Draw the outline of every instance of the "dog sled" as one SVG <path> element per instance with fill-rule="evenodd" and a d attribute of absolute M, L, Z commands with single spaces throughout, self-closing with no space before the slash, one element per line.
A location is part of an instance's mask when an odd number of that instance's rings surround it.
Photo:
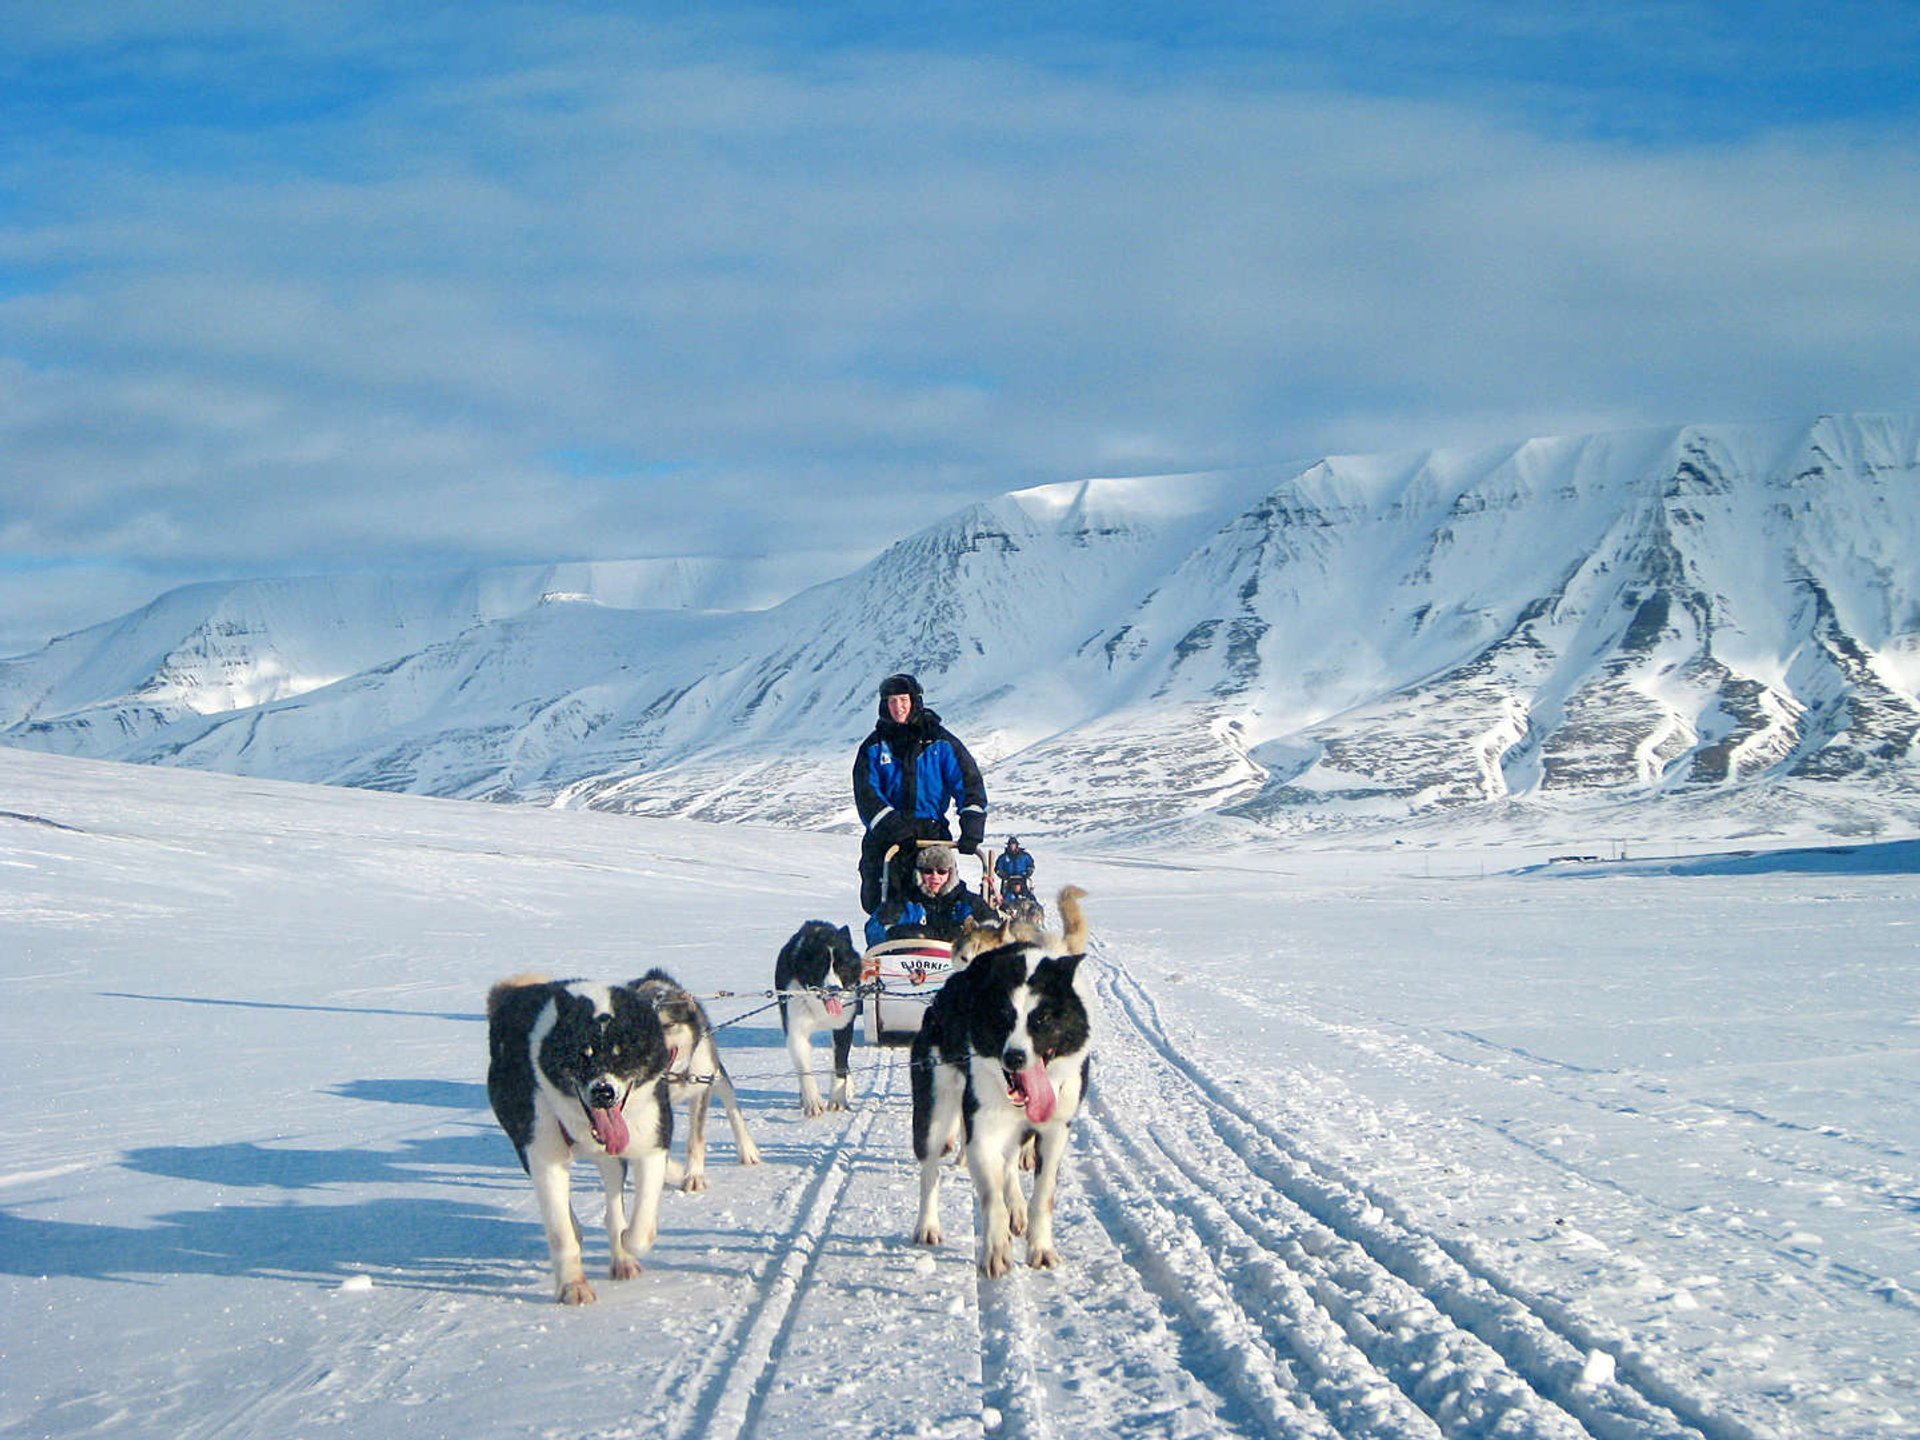
<path fill-rule="evenodd" d="M 885 940 L 869 948 L 862 957 L 863 1016 L 867 1043 L 883 1046 L 909 1046 L 919 1031 L 928 1005 L 955 967 L 953 942 L 921 936 Z M 945 840 L 921 840 L 888 848 L 883 866 L 882 904 L 901 880 L 897 863 L 905 850 L 952 844 Z M 994 897 L 993 873 L 986 857 L 982 856 L 982 894 Z"/>
<path fill-rule="evenodd" d="M 955 967 L 951 942 L 917 937 L 884 941 L 870 948 L 863 957 L 862 979 L 865 1032 L 868 1043 L 881 1046 L 909 1046 L 920 1030 L 928 1004 Z"/>

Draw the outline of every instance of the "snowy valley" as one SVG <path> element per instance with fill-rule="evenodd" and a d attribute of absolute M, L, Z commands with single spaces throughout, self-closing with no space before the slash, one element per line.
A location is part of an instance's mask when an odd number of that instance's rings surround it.
<path fill-rule="evenodd" d="M 210 1440 L 214 1437 L 558 1437 L 1045 1436 L 1793 1440 L 1912 1436 L 1920 1427 L 1919 947 L 1920 857 L 1913 842 L 1726 856 L 1703 835 L 1687 856 L 1570 866 L 1486 832 L 1451 845 L 1090 856 L 1042 848 L 1043 889 L 1074 880 L 1090 890 L 1096 1023 L 1093 1102 L 1072 1137 L 1057 1221 L 1065 1268 L 983 1281 L 974 1269 L 971 1187 L 945 1189 L 946 1245 L 916 1246 L 905 1051 L 856 1047 L 854 1109 L 807 1121 L 765 994 L 778 944 L 806 917 L 852 918 L 851 847 L 845 837 L 386 795 L 0 750 L 0 1108 L 0 1435 L 28 1440 Z M 483 998 L 491 981 L 527 967 L 616 979 L 659 963 L 707 997 L 764 1163 L 743 1169 L 719 1126 L 706 1194 L 670 1194 L 646 1272 L 577 1311 L 556 1306 L 534 1198 L 486 1104 Z"/>

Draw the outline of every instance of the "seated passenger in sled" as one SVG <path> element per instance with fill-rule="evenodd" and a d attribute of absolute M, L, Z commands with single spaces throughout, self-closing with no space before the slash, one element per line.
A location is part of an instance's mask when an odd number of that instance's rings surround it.
<path fill-rule="evenodd" d="M 994 922 L 991 907 L 959 879 L 954 851 L 949 844 L 923 841 L 905 871 L 911 877 L 902 893 L 884 897 L 866 926 L 869 948 L 863 957 L 862 982 L 870 988 L 862 1001 L 869 1043 L 890 1046 L 910 1044 L 920 1028 L 928 1001 L 954 969 L 953 950 L 969 919 L 979 925 Z"/>
<path fill-rule="evenodd" d="M 990 924 L 997 918 L 985 900 L 967 886 L 958 873 L 955 851 L 944 843 L 923 844 L 913 858 L 910 881 L 901 894 L 883 899 L 866 922 L 866 941 L 871 947 L 890 939 L 925 938 L 950 942 L 958 940 L 969 917 L 977 924 Z"/>

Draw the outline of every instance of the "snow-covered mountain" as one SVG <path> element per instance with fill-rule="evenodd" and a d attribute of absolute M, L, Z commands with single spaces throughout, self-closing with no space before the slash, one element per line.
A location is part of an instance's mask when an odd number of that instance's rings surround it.
<path fill-rule="evenodd" d="M 986 766 L 996 811 L 1025 828 L 1117 834 L 1171 826 L 1314 827 L 1501 810 L 1550 816 L 1625 803 L 1746 808 L 1762 830 L 1770 813 L 1819 811 L 1838 832 L 1920 825 L 1920 418 L 1843 415 L 1794 426 L 1704 427 L 1537 440 L 1481 450 L 1324 459 L 1305 467 L 1051 485 L 972 507 L 903 540 L 863 568 L 758 611 L 701 609 L 589 574 L 563 584 L 545 572 L 194 587 L 0 667 L 0 739 L 72 753 L 423 793 L 818 826 L 851 821 L 845 774 L 880 675 L 909 667 Z"/>

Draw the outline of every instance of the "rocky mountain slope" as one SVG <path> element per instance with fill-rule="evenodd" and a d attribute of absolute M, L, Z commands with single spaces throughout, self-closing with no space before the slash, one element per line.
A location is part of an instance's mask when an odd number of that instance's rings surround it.
<path fill-rule="evenodd" d="M 1114 834 L 1195 823 L 1285 830 L 1644 805 L 1747 805 L 1756 817 L 1815 811 L 1840 832 L 1920 826 L 1920 421 L 1906 416 L 1836 416 L 1801 425 L 1680 429 L 1538 440 L 1483 450 L 1326 459 L 1298 468 L 1051 485 L 971 507 L 901 541 L 865 567 L 759 611 L 696 608 L 687 586 L 640 585 L 630 572 L 583 566 L 565 585 L 544 570 L 193 587 L 0 667 L 0 740 L 70 753 L 445 795 L 816 826 L 850 822 L 845 772 L 881 675 L 909 667 L 987 767 L 996 810 L 1025 827 Z"/>

